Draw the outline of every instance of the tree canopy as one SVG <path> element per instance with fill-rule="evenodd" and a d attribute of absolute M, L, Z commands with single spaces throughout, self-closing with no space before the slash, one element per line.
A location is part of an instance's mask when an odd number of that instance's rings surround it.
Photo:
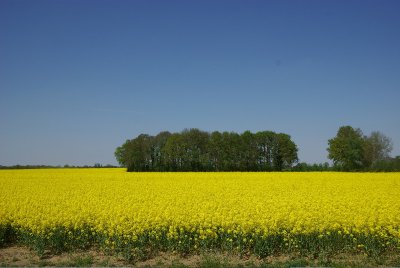
<path fill-rule="evenodd" d="M 296 144 L 292 141 L 289 135 L 282 133 L 277 133 L 270 131 L 262 131 L 255 133 L 247 131 L 241 134 L 233 132 L 220 132 L 216 131 L 209 133 L 195 128 L 193 129 L 186 129 L 179 133 L 171 133 L 167 131 L 161 132 L 155 136 L 151 136 L 146 134 L 142 134 L 133 139 L 127 141 L 122 145 L 116 149 L 115 154 L 116 158 L 120 165 L 127 167 L 128 171 L 281 171 L 292 167 L 298 160 Z"/>
<path fill-rule="evenodd" d="M 360 129 L 355 129 L 350 126 L 343 126 L 339 128 L 336 136 L 328 141 L 328 158 L 333 160 L 334 165 L 337 169 L 345 171 L 353 171 L 374 169 L 378 164 L 387 159 L 389 159 L 389 154 L 393 148 L 391 139 L 377 131 L 371 133 L 370 136 L 364 136 Z"/>
<path fill-rule="evenodd" d="M 359 129 L 355 129 L 350 126 L 344 126 L 339 128 L 336 137 L 328 141 L 329 146 L 327 150 L 329 151 L 328 158 L 333 160 L 334 165 L 346 171 L 355 170 L 360 169 L 363 165 L 363 154 L 364 142 L 362 131 Z"/>

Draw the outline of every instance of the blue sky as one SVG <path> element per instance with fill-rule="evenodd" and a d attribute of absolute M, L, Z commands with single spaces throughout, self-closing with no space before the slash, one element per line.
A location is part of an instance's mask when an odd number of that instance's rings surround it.
<path fill-rule="evenodd" d="M 141 133 L 156 134 L 164 129 L 173 132 L 189 128 L 237 132 L 267 130 L 289 133 L 299 148 L 299 160 L 311 163 L 327 161 L 327 140 L 335 136 L 339 127 L 345 125 L 361 128 L 366 135 L 377 129 L 391 138 L 395 146 L 392 155 L 400 155 L 400 122 L 399 111 L 400 89 L 400 1 L 205 1 L 76 1 L 72 0 L 44 1 L 1 0 L 0 8 L 0 165 L 27 164 L 73 165 L 116 164 L 113 153 L 117 146 Z"/>

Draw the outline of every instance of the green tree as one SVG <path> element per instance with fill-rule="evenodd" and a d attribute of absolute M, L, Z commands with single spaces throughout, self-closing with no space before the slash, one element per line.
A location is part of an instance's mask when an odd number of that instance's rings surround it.
<path fill-rule="evenodd" d="M 209 159 L 210 170 L 219 171 L 224 170 L 223 159 L 224 154 L 223 149 L 223 137 L 221 133 L 217 131 L 215 131 L 210 134 L 208 145 Z"/>
<path fill-rule="evenodd" d="M 179 171 L 183 169 L 184 153 L 185 155 L 184 149 L 184 145 L 182 137 L 183 136 L 179 133 L 173 133 L 173 134 L 169 136 L 162 150 L 163 157 L 166 170 L 171 171 Z"/>
<path fill-rule="evenodd" d="M 128 148 L 130 140 L 127 140 L 124 144 L 116 148 L 114 155 L 115 155 L 116 159 L 120 166 L 125 167 L 127 167 L 128 161 Z"/>
<path fill-rule="evenodd" d="M 249 131 L 246 131 L 240 135 L 240 161 L 239 166 L 240 164 L 240 170 L 247 171 L 256 171 L 260 168 L 258 168 L 258 163 L 259 153 L 257 149 L 257 142 L 255 134 L 254 134 Z"/>
<path fill-rule="evenodd" d="M 254 134 L 256 135 L 256 139 L 258 154 L 258 162 L 259 170 L 266 171 L 272 171 L 273 169 L 273 153 L 272 155 L 273 150 L 276 133 L 275 133 L 271 131 L 261 131 Z"/>
<path fill-rule="evenodd" d="M 240 170 L 240 160 L 241 156 L 240 147 L 240 136 L 238 133 L 232 132 L 226 132 L 226 131 L 222 133 L 222 162 L 223 162 L 222 166 L 223 166 L 222 170 L 227 171 L 236 171 Z"/>
<path fill-rule="evenodd" d="M 343 126 L 339 128 L 336 136 L 328 141 L 328 158 L 332 160 L 336 168 L 346 171 L 359 170 L 362 168 L 365 162 L 364 155 L 365 140 L 364 140 L 362 132 L 360 129 L 355 129 L 350 126 Z"/>
<path fill-rule="evenodd" d="M 151 146 L 153 137 L 146 134 L 142 134 L 130 142 L 128 149 L 129 154 L 128 157 L 128 162 L 127 167 L 128 171 L 148 171 L 152 170 Z"/>
<path fill-rule="evenodd" d="M 292 141 L 290 136 L 286 134 L 282 133 L 280 133 L 276 135 L 276 148 L 274 151 L 275 153 L 273 157 L 274 159 L 274 167 L 275 169 L 280 171 L 281 170 L 287 169 L 292 167 L 292 165 L 298 161 L 298 157 L 297 154 L 298 150 L 296 144 Z"/>
<path fill-rule="evenodd" d="M 393 145 L 391 139 L 378 131 L 373 131 L 370 136 L 363 138 L 365 139 L 364 148 L 364 166 L 367 168 L 374 167 L 377 163 L 385 160 L 389 158 L 389 155 L 393 148 Z"/>
<path fill-rule="evenodd" d="M 128 140 L 121 146 L 116 149 L 115 155 L 121 166 L 127 167 L 128 171 L 245 171 L 280 170 L 290 168 L 297 160 L 297 148 L 288 134 L 279 134 L 269 131 L 260 132 L 255 134 L 249 131 L 240 134 L 233 132 L 225 132 L 221 133 L 216 131 L 210 134 L 198 129 L 187 129 L 179 133 L 170 133 L 166 131 L 162 132 L 155 136 L 151 136 L 146 134 L 142 134 L 132 140 Z"/>
<path fill-rule="evenodd" d="M 181 133 L 183 141 L 183 145 L 184 157 L 183 155 L 185 170 L 196 171 L 203 171 L 207 169 L 209 158 L 207 150 L 207 147 L 209 139 L 209 135 L 207 132 L 201 131 L 198 129 L 194 128 L 189 130 L 185 130 Z"/>
<path fill-rule="evenodd" d="M 152 146 L 151 150 L 152 168 L 153 171 L 164 171 L 168 169 L 165 165 L 165 156 L 163 153 L 163 149 L 168 139 L 171 135 L 171 133 L 167 131 L 162 131 L 153 138 Z"/>

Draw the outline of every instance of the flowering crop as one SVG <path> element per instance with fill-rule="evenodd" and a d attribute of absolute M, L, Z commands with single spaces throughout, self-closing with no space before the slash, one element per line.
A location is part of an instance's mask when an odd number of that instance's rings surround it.
<path fill-rule="evenodd" d="M 384 250 L 400 248 L 400 173 L 243 173 L 239 172 L 223 173 L 128 173 L 121 169 L 44 169 L 40 170 L 0 170 L 0 244 L 13 239 L 31 246 L 41 252 L 45 249 L 62 250 L 78 247 L 97 246 L 106 250 L 120 253 L 129 259 L 143 257 L 155 250 L 174 250 L 185 253 L 206 249 L 232 250 L 242 253 L 252 253 L 262 256 L 286 251 L 307 252 L 320 252 L 326 250 L 360 250 L 370 254 L 378 254 Z"/>

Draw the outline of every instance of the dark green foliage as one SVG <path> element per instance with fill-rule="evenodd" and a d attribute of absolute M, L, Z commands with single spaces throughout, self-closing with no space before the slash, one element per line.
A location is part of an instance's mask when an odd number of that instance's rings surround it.
<path fill-rule="evenodd" d="M 392 141 L 387 137 L 383 134 L 377 131 L 373 131 L 370 136 L 364 138 L 365 142 L 364 147 L 364 167 L 374 167 L 378 162 L 383 161 L 389 158 L 389 154 L 393 148 Z"/>
<path fill-rule="evenodd" d="M 73 258 L 72 258 L 70 263 L 66 263 L 68 264 L 65 266 L 82 267 L 89 267 L 93 266 L 93 256 L 89 256 L 81 257 L 83 256 L 78 256 Z"/>
<path fill-rule="evenodd" d="M 11 225 L 7 224 L 8 225 L 0 225 L 0 247 L 2 247 L 14 242 L 15 242 L 16 237 L 15 230 L 13 229 Z"/>
<path fill-rule="evenodd" d="M 26 245 L 32 248 L 41 256 L 48 254 L 58 254 L 64 252 L 86 249 L 93 247 L 103 250 L 106 254 L 117 255 L 132 263 L 150 258 L 160 252 L 177 252 L 184 255 L 215 251 L 226 252 L 242 256 L 254 255 L 261 258 L 283 254 L 294 254 L 305 257 L 310 257 L 328 265 L 331 258 L 340 253 L 363 253 L 378 263 L 382 261 L 381 257 L 390 254 L 396 257 L 399 253 L 399 241 L 388 233 L 385 237 L 374 234 L 360 233 L 346 233 L 342 230 L 328 231 L 312 233 L 294 234 L 287 230 L 283 229 L 276 233 L 266 235 L 255 231 L 234 233 L 225 231 L 221 226 L 217 226 L 215 236 L 201 239 L 198 230 L 193 231 L 180 228 L 175 230 L 177 235 L 173 237 L 167 235 L 170 227 L 166 226 L 161 232 L 156 233 L 150 230 L 143 232 L 134 240 L 121 235 L 108 235 L 102 232 L 93 232 L 93 227 L 87 226 L 80 230 L 70 229 L 61 226 L 39 235 L 34 235 L 28 230 L 17 229 L 11 230 L 7 233 L 14 239 L 16 233 L 18 239 L 14 241 L 21 245 Z M 89 266 L 93 261 L 92 257 L 75 259 L 74 266 Z"/>
<path fill-rule="evenodd" d="M 395 158 L 390 158 L 390 157 L 383 160 L 378 161 L 374 164 L 372 166 L 369 170 L 369 171 L 382 172 L 400 172 L 400 156 L 396 156 Z"/>
<path fill-rule="evenodd" d="M 22 229 L 11 229 L 14 233 L 14 237 L 13 241 L 30 247 L 37 252 L 38 255 L 43 256 L 46 249 L 53 253 L 58 254 L 68 251 L 79 249 L 87 249 L 92 246 L 98 241 L 100 241 L 100 238 L 98 234 L 93 234 L 87 226 L 82 229 L 68 229 L 64 227 L 60 226 L 53 229 L 46 230 L 46 235 L 33 234 L 32 232 Z"/>
<path fill-rule="evenodd" d="M 336 167 L 340 170 L 347 171 L 355 170 L 359 170 L 363 167 L 364 153 L 364 142 L 363 135 L 360 129 L 355 129 L 350 126 L 344 126 L 339 129 L 336 137 L 328 141 L 329 146 L 327 150 L 329 153 L 328 158 L 332 159 Z"/>
<path fill-rule="evenodd" d="M 87 165 L 79 166 L 69 165 L 67 164 L 63 166 L 59 166 L 41 165 L 22 165 L 4 166 L 0 165 L 0 170 L 5 169 L 10 169 L 8 170 L 17 169 L 47 169 L 66 168 L 118 168 L 118 166 L 113 165 L 109 164 L 103 165 L 99 163 L 96 163 L 92 166 Z"/>
<path fill-rule="evenodd" d="M 302 162 L 300 163 L 299 163 L 292 168 L 292 171 L 301 172 L 309 172 L 311 171 L 316 172 L 327 171 L 331 171 L 332 169 L 332 167 L 330 167 L 329 163 L 326 162 L 322 164 L 309 164 Z"/>
<path fill-rule="evenodd" d="M 289 135 L 281 133 L 276 133 L 269 131 L 258 132 L 254 134 L 249 131 L 239 134 L 232 132 L 225 132 L 221 133 L 216 131 L 211 133 L 205 132 L 198 129 L 191 129 L 176 133 L 162 132 L 155 136 L 151 136 L 146 134 L 142 134 L 132 140 L 128 140 L 121 146 L 116 149 L 115 154 L 117 161 L 129 171 L 279 171 L 289 169 L 298 161 L 297 152 L 297 147 Z"/>
<path fill-rule="evenodd" d="M 399 170 L 399 166 L 396 162 L 396 159 L 390 159 L 389 154 L 393 148 L 391 139 L 379 132 L 372 132 L 370 136 L 363 136 L 361 129 L 355 129 L 350 126 L 344 126 L 339 128 L 336 136 L 328 141 L 329 146 L 327 149 L 329 153 L 327 157 L 333 160 L 335 169 L 341 171 L 394 171 Z"/>

